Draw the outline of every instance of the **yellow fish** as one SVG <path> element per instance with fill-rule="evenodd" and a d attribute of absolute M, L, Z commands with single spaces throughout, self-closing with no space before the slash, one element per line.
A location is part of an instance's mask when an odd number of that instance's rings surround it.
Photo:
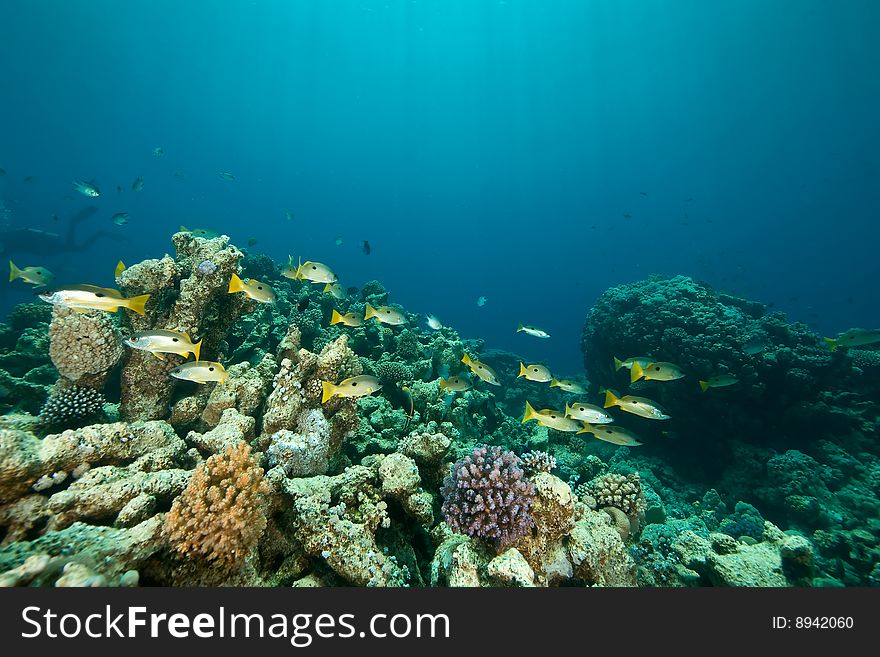
<path fill-rule="evenodd" d="M 373 318 L 382 323 L 390 325 L 401 325 L 407 321 L 403 313 L 389 306 L 381 306 L 378 308 L 373 308 L 370 304 L 366 304 L 364 320 Z"/>
<path fill-rule="evenodd" d="M 566 392 L 578 394 L 582 394 L 586 393 L 585 388 L 576 382 L 569 380 L 560 380 L 553 378 L 550 382 L 550 387 L 558 387 Z"/>
<path fill-rule="evenodd" d="M 577 432 L 578 434 L 585 433 L 593 433 L 596 438 L 613 444 L 624 446 L 636 446 L 642 444 L 634 433 L 622 427 L 611 425 L 605 425 L 595 426 L 585 423 L 583 428 Z"/>
<path fill-rule="evenodd" d="M 738 382 L 737 378 L 730 374 L 717 375 L 706 380 L 700 380 L 699 383 L 702 391 L 705 392 L 710 388 L 724 387 L 736 384 Z"/>
<path fill-rule="evenodd" d="M 352 327 L 358 327 L 363 325 L 364 320 L 353 311 L 342 315 L 335 308 L 332 312 L 330 325 L 341 323 L 345 326 Z"/>
<path fill-rule="evenodd" d="M 472 387 L 471 382 L 466 378 L 458 376 L 451 376 L 446 379 L 441 377 L 438 382 L 439 387 L 441 391 L 462 392 L 468 390 Z"/>
<path fill-rule="evenodd" d="M 615 370 L 616 371 L 622 368 L 632 369 L 633 364 L 638 363 L 643 368 L 654 362 L 654 359 L 649 357 L 635 356 L 622 361 L 615 357 L 613 359 Z"/>
<path fill-rule="evenodd" d="M 563 413 L 552 409 L 543 409 L 537 412 L 526 400 L 526 407 L 522 423 L 532 420 L 536 420 L 539 425 L 565 432 L 576 432 L 581 428 L 581 424 L 575 420 L 570 418 L 566 418 Z"/>
<path fill-rule="evenodd" d="M 337 299 L 341 299 L 345 298 L 345 291 L 340 283 L 327 283 L 323 289 L 323 293 L 328 293 L 332 296 Z"/>
<path fill-rule="evenodd" d="M 578 420 L 592 424 L 608 424 L 613 422 L 613 417 L 605 410 L 597 406 L 582 402 L 574 402 L 572 405 L 566 404 L 565 409 L 565 416 Z"/>
<path fill-rule="evenodd" d="M 667 362 L 653 362 L 644 367 L 637 362 L 634 362 L 631 369 L 631 382 L 635 382 L 643 377 L 647 380 L 669 381 L 683 378 L 685 375 L 677 365 Z"/>
<path fill-rule="evenodd" d="M 850 329 L 845 332 L 840 334 L 837 338 L 823 338 L 831 352 L 840 347 L 852 347 L 869 345 L 880 342 L 880 329 L 867 330 L 865 329 Z"/>
<path fill-rule="evenodd" d="M 326 403 L 330 399 L 335 396 L 348 397 L 359 397 L 371 394 L 381 388 L 381 384 L 377 378 L 369 375 L 360 375 L 345 379 L 338 384 L 327 381 L 322 381 L 323 392 L 322 403 Z"/>
<path fill-rule="evenodd" d="M 118 261 L 117 265 L 114 271 L 115 277 L 115 278 L 119 278 L 119 277 L 123 272 L 126 268 L 126 266 L 122 260 Z"/>
<path fill-rule="evenodd" d="M 151 294 L 145 294 L 130 298 L 124 298 L 117 290 L 89 285 L 78 285 L 52 291 L 44 291 L 39 295 L 42 300 L 52 304 L 71 308 L 75 310 L 102 310 L 116 313 L 119 307 L 124 307 L 141 315 L 145 313 L 144 307 Z"/>
<path fill-rule="evenodd" d="M 172 369 L 170 373 L 175 378 L 187 381 L 195 382 L 201 384 L 205 384 L 209 382 L 215 382 L 224 383 L 229 377 L 224 367 L 221 363 L 209 361 L 188 361 Z"/>
<path fill-rule="evenodd" d="M 471 371 L 482 380 L 493 385 L 499 385 L 496 374 L 492 368 L 477 360 L 472 359 L 465 353 L 460 361 L 468 366 Z"/>
<path fill-rule="evenodd" d="M 11 259 L 8 264 L 10 268 L 9 283 L 19 278 L 26 282 L 34 285 L 34 287 L 44 287 L 56 277 L 48 270 L 42 267 L 34 266 L 29 266 L 22 269 L 18 268 Z"/>
<path fill-rule="evenodd" d="M 649 419 L 665 420 L 670 418 L 659 405 L 651 400 L 645 398 L 628 395 L 621 397 L 617 397 L 612 391 L 606 390 L 605 404 L 605 408 L 616 406 L 627 412 Z"/>
<path fill-rule="evenodd" d="M 187 358 L 190 352 L 194 354 L 196 361 L 200 360 L 199 355 L 202 340 L 194 344 L 186 333 L 170 330 L 159 329 L 155 330 L 136 332 L 123 341 L 130 347 L 150 352 L 161 360 L 165 360 L 161 353 L 173 353 Z"/>
<path fill-rule="evenodd" d="M 288 260 L 288 265 L 284 266 L 281 271 L 280 275 L 293 280 L 297 280 L 297 266 L 293 265 L 292 256 L 289 255 Z"/>
<path fill-rule="evenodd" d="M 244 292 L 247 297 L 261 303 L 274 303 L 275 299 L 275 294 L 270 286 L 254 279 L 250 279 L 245 283 L 240 277 L 233 273 L 229 284 L 228 293 Z"/>
<path fill-rule="evenodd" d="M 524 377 L 528 380 L 539 382 L 547 382 L 552 380 L 552 375 L 547 367 L 538 364 L 534 364 L 526 366 L 521 362 L 520 365 L 520 370 L 517 378 Z"/>
<path fill-rule="evenodd" d="M 295 280 L 307 280 L 314 283 L 336 283 L 338 279 L 337 275 L 326 265 L 319 262 L 307 261 L 299 264 L 295 273 Z"/>

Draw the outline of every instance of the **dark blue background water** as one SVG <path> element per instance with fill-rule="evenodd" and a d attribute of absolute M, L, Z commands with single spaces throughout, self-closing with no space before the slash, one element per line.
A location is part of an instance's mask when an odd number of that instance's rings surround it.
<path fill-rule="evenodd" d="M 118 258 L 130 263 L 171 250 L 170 235 L 180 225 L 215 228 L 242 245 L 250 238 L 277 260 L 300 256 L 329 263 L 348 286 L 376 277 L 409 310 L 434 313 L 460 331 L 572 373 L 582 370 L 578 339 L 586 311 L 604 288 L 655 273 L 686 273 L 728 291 L 771 303 L 827 334 L 853 326 L 880 326 L 877 300 L 880 115 L 880 3 L 869 0 L 705 0 L 682 1 L 278 0 L 274 2 L 223 2 L 5 0 L 0 7 L 0 168 L 0 192 L 16 224 L 58 231 L 75 211 L 92 202 L 70 191 L 73 178 L 96 179 L 104 193 L 83 234 L 102 228 L 129 238 L 72 258 L 14 257 L 19 265 L 42 264 L 57 272 L 60 281 L 109 285 Z M 30 297 L 27 285 L 2 285 L 2 309 Z M 540 325 L 554 335 L 546 342 L 513 333 L 519 321 Z M 113 226 L 110 215 L 124 211 L 132 216 L 128 226 Z M 145 179 L 143 193 L 129 190 L 137 175 Z M 363 238 L 374 247 L 370 257 L 359 252 Z"/>

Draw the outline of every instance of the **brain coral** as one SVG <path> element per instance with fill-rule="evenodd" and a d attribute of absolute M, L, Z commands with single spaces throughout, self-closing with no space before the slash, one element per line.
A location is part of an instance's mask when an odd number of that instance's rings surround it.
<path fill-rule="evenodd" d="M 98 387 L 102 385 L 107 372 L 114 366 L 122 355 L 121 336 L 106 313 L 100 312 L 79 313 L 63 307 L 55 306 L 49 330 L 50 342 L 50 356 L 53 363 L 63 377 L 74 382 L 84 379 L 83 383 Z"/>
<path fill-rule="evenodd" d="M 270 490 L 263 477 L 263 471 L 251 455 L 249 446 L 243 441 L 211 457 L 196 469 L 186 489 L 174 502 L 164 521 L 165 534 L 170 544 L 180 555 L 200 557 L 226 570 L 231 570 L 242 561 L 257 544 L 267 524 L 265 498 Z"/>
<path fill-rule="evenodd" d="M 520 466 L 521 461 L 513 452 L 502 451 L 500 447 L 479 446 L 472 453 L 455 462 L 448 477 L 443 481 L 442 494 L 443 498 L 442 511 L 448 525 L 455 531 L 487 540 L 500 549 L 524 535 L 535 525 L 530 513 L 535 496 L 535 487 L 525 476 Z"/>

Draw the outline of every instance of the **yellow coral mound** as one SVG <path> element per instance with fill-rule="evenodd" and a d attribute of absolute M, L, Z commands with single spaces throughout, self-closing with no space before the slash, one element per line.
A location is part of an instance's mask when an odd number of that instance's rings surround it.
<path fill-rule="evenodd" d="M 243 560 L 257 544 L 266 526 L 266 508 L 264 496 L 268 494 L 269 488 L 263 477 L 263 471 L 250 453 L 250 447 L 243 441 L 211 457 L 195 471 L 186 489 L 174 502 L 164 521 L 164 531 L 169 543 L 180 555 L 201 557 L 223 569 L 231 570 Z"/>

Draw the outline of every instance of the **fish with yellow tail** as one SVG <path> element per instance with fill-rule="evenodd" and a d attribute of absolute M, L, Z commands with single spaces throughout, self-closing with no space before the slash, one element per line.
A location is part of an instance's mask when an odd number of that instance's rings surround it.
<path fill-rule="evenodd" d="M 671 417 L 655 402 L 649 399 L 628 395 L 619 398 L 614 392 L 606 389 L 604 408 L 609 408 L 613 406 L 617 406 L 625 411 L 644 418 L 658 420 L 666 420 Z"/>
<path fill-rule="evenodd" d="M 336 283 L 338 279 L 337 275 L 325 264 L 319 262 L 309 261 L 304 262 L 300 262 L 294 274 L 294 280 L 306 280 L 315 283 Z"/>
<path fill-rule="evenodd" d="M 407 320 L 402 312 L 389 306 L 381 306 L 378 308 L 373 308 L 368 302 L 365 307 L 365 321 L 374 318 L 381 323 L 389 325 L 400 325 L 406 323 Z"/>
<path fill-rule="evenodd" d="M 121 293 L 114 289 L 88 285 L 66 287 L 52 291 L 45 291 L 40 293 L 39 297 L 44 301 L 51 304 L 67 307 L 77 311 L 100 310 L 111 312 L 116 312 L 121 306 L 141 315 L 145 315 L 145 305 L 150 297 L 150 293 L 129 298 L 124 298 Z"/>
<path fill-rule="evenodd" d="M 667 362 L 653 362 L 644 367 L 635 361 L 632 366 L 630 380 L 634 382 L 642 378 L 646 380 L 669 381 L 680 379 L 685 376 L 684 372 L 675 364 Z"/>
<path fill-rule="evenodd" d="M 706 379 L 708 380 L 700 380 L 699 383 L 701 389 L 704 393 L 711 388 L 727 387 L 738 383 L 738 379 L 731 374 L 722 374 Z"/>
<path fill-rule="evenodd" d="M 825 343 L 832 352 L 839 348 L 854 347 L 870 345 L 880 342 L 880 329 L 849 329 L 835 338 L 824 338 Z"/>
<path fill-rule="evenodd" d="M 114 271 L 115 278 L 119 278 L 124 271 L 126 270 L 126 266 L 123 261 L 119 260 Z"/>
<path fill-rule="evenodd" d="M 340 283 L 336 282 L 337 283 L 327 283 L 323 289 L 323 292 L 329 294 L 337 299 L 341 299 L 345 298 L 345 291 L 343 287 Z"/>
<path fill-rule="evenodd" d="M 528 380 L 538 382 L 550 382 L 553 378 L 551 372 L 547 367 L 539 364 L 532 364 L 527 366 L 520 362 L 520 370 L 517 378 L 522 377 L 526 378 Z"/>
<path fill-rule="evenodd" d="M 492 385 L 500 385 L 497 379 L 497 376 L 493 369 L 487 365 L 477 360 L 470 358 L 465 352 L 460 361 L 465 364 L 471 371 L 474 374 L 482 380 Z"/>
<path fill-rule="evenodd" d="M 654 358 L 642 356 L 637 356 L 621 360 L 616 357 L 613 358 L 614 367 L 615 371 L 625 368 L 631 370 L 634 364 L 637 363 L 643 368 L 654 362 Z"/>
<path fill-rule="evenodd" d="M 581 385 L 574 381 L 563 379 L 552 378 L 549 387 L 557 387 L 566 392 L 576 394 L 582 394 L 586 393 L 586 389 Z"/>
<path fill-rule="evenodd" d="M 177 366 L 170 371 L 171 376 L 178 379 L 203 384 L 211 382 L 223 383 L 228 380 L 229 376 L 223 365 L 219 362 L 207 361 L 189 361 Z"/>
<path fill-rule="evenodd" d="M 527 400 L 522 424 L 531 420 L 536 420 L 539 425 L 560 431 L 572 433 L 577 432 L 581 429 L 581 423 L 573 419 L 565 417 L 563 413 L 554 409 L 543 409 L 540 411 L 535 410 Z"/>
<path fill-rule="evenodd" d="M 444 392 L 448 391 L 453 392 L 463 392 L 471 389 L 472 385 L 469 379 L 459 376 L 451 376 L 447 378 L 440 377 L 438 383 L 440 390 Z"/>
<path fill-rule="evenodd" d="M 292 280 L 297 280 L 297 274 L 298 266 L 294 264 L 292 260 L 292 256 L 288 255 L 288 264 L 281 268 L 280 276 L 288 278 Z"/>
<path fill-rule="evenodd" d="M 135 332 L 124 340 L 125 344 L 132 348 L 150 352 L 160 360 L 164 360 L 163 353 L 177 354 L 187 359 L 190 353 L 194 354 L 196 361 L 198 361 L 202 340 L 193 343 L 188 334 L 177 331 L 161 329 L 156 329 L 147 331 Z"/>
<path fill-rule="evenodd" d="M 322 397 L 322 404 L 325 403 L 333 397 L 338 396 L 348 398 L 354 398 L 369 395 L 381 389 L 381 384 L 376 377 L 368 375 L 359 375 L 343 380 L 338 384 L 328 381 L 322 381 L 323 394 Z"/>
<path fill-rule="evenodd" d="M 333 309 L 331 316 L 330 325 L 341 324 L 350 327 L 358 327 L 363 325 L 364 319 L 358 315 L 353 311 L 341 315 L 337 310 Z"/>
<path fill-rule="evenodd" d="M 35 266 L 29 266 L 22 268 L 17 267 L 12 260 L 9 260 L 10 273 L 9 278 L 10 283 L 18 279 L 37 287 L 43 287 L 52 282 L 55 277 L 51 272 L 43 267 Z"/>
<path fill-rule="evenodd" d="M 613 418 L 607 411 L 595 405 L 576 401 L 570 405 L 566 402 L 565 411 L 565 416 L 591 424 L 609 424 L 613 422 Z"/>
<path fill-rule="evenodd" d="M 250 279 L 246 282 L 233 272 L 229 285 L 228 292 L 233 293 L 244 292 L 247 297 L 261 303 L 274 303 L 275 299 L 275 294 L 271 287 L 267 284 L 254 279 Z"/>
<path fill-rule="evenodd" d="M 577 432 L 578 434 L 587 433 L 592 433 L 597 439 L 617 445 L 624 446 L 637 446 L 643 444 L 634 433 L 622 427 L 614 425 L 600 425 L 596 426 L 585 423 L 583 428 Z"/>

